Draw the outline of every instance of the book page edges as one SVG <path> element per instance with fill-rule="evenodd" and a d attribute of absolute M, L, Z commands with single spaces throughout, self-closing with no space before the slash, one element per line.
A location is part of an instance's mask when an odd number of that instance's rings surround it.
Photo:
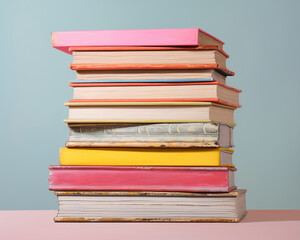
<path fill-rule="evenodd" d="M 224 42 L 212 35 L 199 28 L 198 27 L 198 31 L 203 33 L 208 36 L 214 39 L 224 45 L 226 43 Z"/>

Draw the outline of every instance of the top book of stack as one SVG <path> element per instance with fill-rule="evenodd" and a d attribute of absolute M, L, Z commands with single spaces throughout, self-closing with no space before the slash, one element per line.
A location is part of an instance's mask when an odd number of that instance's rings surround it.
<path fill-rule="evenodd" d="M 122 46 L 166 46 L 181 47 L 186 46 L 186 47 L 209 46 L 217 46 L 219 50 L 223 50 L 224 42 L 198 28 L 188 28 L 184 29 L 150 29 L 128 30 L 107 30 L 85 31 L 76 31 L 52 32 L 52 46 L 57 49 L 67 53 L 71 54 L 70 47 L 104 47 L 115 46 L 113 47 Z"/>

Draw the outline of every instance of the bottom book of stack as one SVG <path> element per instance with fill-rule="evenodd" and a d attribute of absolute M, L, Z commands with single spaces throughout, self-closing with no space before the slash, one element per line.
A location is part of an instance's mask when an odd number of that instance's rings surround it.
<path fill-rule="evenodd" d="M 60 222 L 75 222 L 79 221 L 94 222 L 142 222 L 210 222 L 239 222 L 246 214 L 246 200 L 245 196 L 246 190 L 234 190 L 228 193 L 199 193 L 177 192 L 169 192 L 113 191 L 54 191 L 58 198 L 59 207 L 57 216 L 55 217 L 55 221 Z"/>

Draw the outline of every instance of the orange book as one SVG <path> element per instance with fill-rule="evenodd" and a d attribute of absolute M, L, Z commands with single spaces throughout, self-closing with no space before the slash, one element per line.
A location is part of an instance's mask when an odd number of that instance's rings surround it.
<path fill-rule="evenodd" d="M 221 67 L 217 64 L 131 64 L 127 63 L 121 64 L 114 64 L 96 63 L 92 63 L 86 64 L 82 63 L 78 64 L 70 64 L 70 69 L 78 71 L 83 70 L 151 70 L 158 69 L 156 70 L 167 69 L 214 69 L 224 75 L 229 76 L 234 76 L 235 73 L 231 71 L 226 68 Z"/>

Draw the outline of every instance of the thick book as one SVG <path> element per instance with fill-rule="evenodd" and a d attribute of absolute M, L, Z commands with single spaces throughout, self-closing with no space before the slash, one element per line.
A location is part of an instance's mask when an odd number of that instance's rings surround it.
<path fill-rule="evenodd" d="M 237 169 L 230 167 L 169 167 L 145 166 L 141 167 L 135 166 L 49 166 L 50 171 L 49 176 L 49 190 L 95 191 L 168 191 L 191 192 L 229 192 L 236 189 L 234 182 L 234 172 Z"/>
<path fill-rule="evenodd" d="M 233 126 L 224 124 L 208 123 L 168 123 L 146 124 L 135 124 L 125 123 L 113 124 L 98 123 L 94 124 L 68 124 L 69 130 L 69 138 L 66 143 L 66 147 L 210 147 L 233 148 Z"/>
<path fill-rule="evenodd" d="M 226 84 L 226 76 L 219 73 L 213 69 L 175 69 L 171 70 L 165 69 L 150 69 L 148 70 L 111 70 L 113 71 L 105 70 L 81 70 L 77 71 L 77 79 L 71 81 L 71 84 L 88 83 L 92 84 L 99 83 L 174 83 L 197 82 L 206 82 L 217 81 Z"/>
<path fill-rule="evenodd" d="M 232 160 L 232 156 L 233 150 L 224 148 L 191 148 L 193 149 L 185 148 L 60 148 L 59 161 L 60 165 L 84 166 L 82 165 L 91 166 L 227 166 L 234 167 Z"/>
<path fill-rule="evenodd" d="M 65 120 L 66 123 L 114 123 L 118 122 L 129 123 L 136 123 L 140 122 L 145 123 L 156 123 L 189 122 L 215 122 L 226 123 L 230 125 L 234 125 L 234 114 L 235 107 L 227 106 L 226 105 L 209 102 L 135 102 L 110 101 L 106 102 L 69 102 L 64 105 L 69 107 L 69 119 Z"/>
<path fill-rule="evenodd" d="M 177 101 L 198 102 L 214 102 L 240 108 L 239 101 L 239 93 L 242 91 L 217 82 L 210 83 L 202 82 L 197 83 L 170 83 L 150 84 L 150 83 L 141 85 L 129 84 L 129 83 L 125 86 L 103 86 L 103 83 L 101 86 L 88 84 L 80 86 L 74 86 L 73 99 L 69 102 L 91 102 L 114 101 L 133 101 L 131 102 L 140 101 L 168 101 L 173 102 Z"/>
<path fill-rule="evenodd" d="M 67 53 L 71 53 L 69 49 L 71 47 L 88 47 L 111 46 L 188 46 L 211 45 L 217 45 L 219 49 L 222 49 L 224 42 L 198 28 L 188 28 L 184 29 L 154 29 L 120 30 L 107 30 L 85 31 L 74 31 L 52 32 L 51 43 L 53 47 Z"/>
<path fill-rule="evenodd" d="M 77 50 L 72 52 L 73 58 L 73 64 L 97 64 L 101 63 L 110 64 L 217 64 L 222 68 L 226 68 L 226 60 L 229 56 L 224 52 L 214 48 L 216 47 L 202 49 L 204 48 L 164 48 L 119 48 L 115 49 L 109 48 L 103 48 L 100 50 Z"/>
<path fill-rule="evenodd" d="M 54 191 L 55 195 L 57 195 L 59 208 L 57 215 L 54 219 L 57 222 L 238 222 L 247 214 L 246 205 L 246 190 L 233 190 L 228 193 L 194 193 L 172 192 L 126 192 L 72 191 Z"/>

